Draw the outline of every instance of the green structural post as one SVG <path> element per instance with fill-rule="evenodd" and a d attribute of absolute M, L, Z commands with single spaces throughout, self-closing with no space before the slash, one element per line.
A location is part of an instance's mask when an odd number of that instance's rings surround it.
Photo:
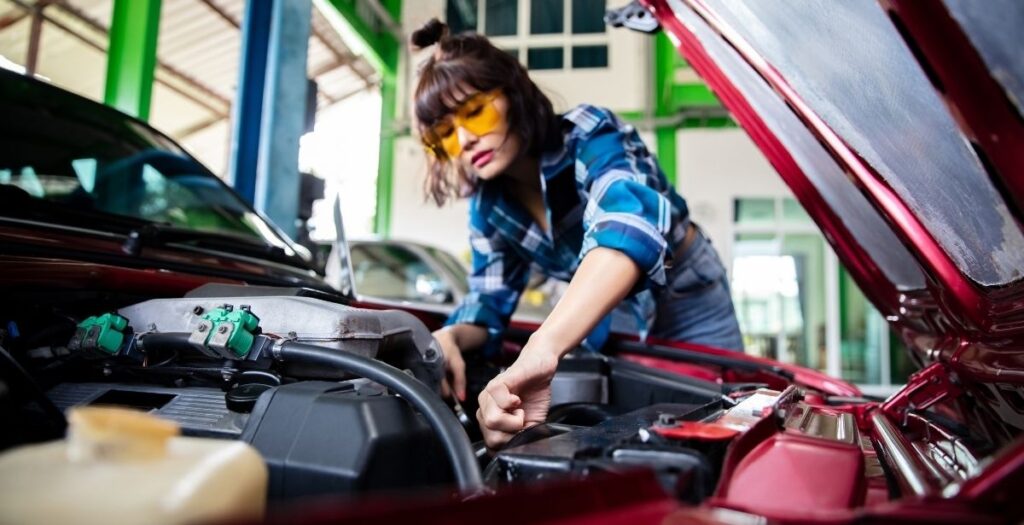
<path fill-rule="evenodd" d="M 393 200 L 395 132 L 393 126 L 397 105 L 397 76 L 393 74 L 386 74 L 382 76 L 381 93 L 381 137 L 379 147 L 378 173 L 376 188 L 376 210 L 374 218 L 374 232 L 381 237 L 389 237 L 391 230 L 392 204 Z"/>
<path fill-rule="evenodd" d="M 105 103 L 143 120 L 148 120 L 151 104 L 152 90 L 157 59 L 157 44 L 160 16 L 161 0 L 114 0 L 112 22 L 110 29 L 105 94 Z"/>
<path fill-rule="evenodd" d="M 670 40 L 662 32 L 655 36 L 655 61 L 654 84 L 655 94 L 654 114 L 655 118 L 663 118 L 672 116 L 677 109 L 673 103 L 673 86 L 675 82 L 675 67 L 677 58 L 676 51 Z M 659 125 L 655 130 L 656 144 L 656 151 L 660 165 L 669 183 L 674 186 L 677 180 L 676 126 Z"/>
<path fill-rule="evenodd" d="M 396 135 L 394 123 L 397 112 L 397 87 L 400 50 L 402 43 L 390 38 L 380 48 L 384 67 L 381 86 L 381 137 L 379 151 L 377 186 L 377 202 L 374 223 L 374 232 L 382 237 L 390 237 L 393 202 L 394 166 L 394 154 Z M 401 0 L 384 0 L 383 5 L 393 20 L 401 21 Z"/>
<path fill-rule="evenodd" d="M 393 192 L 395 131 L 393 127 L 397 105 L 397 84 L 399 56 L 402 43 L 385 28 L 376 30 L 360 16 L 357 7 L 358 0 L 330 0 L 331 5 L 339 12 L 350 33 L 357 36 L 364 51 L 363 56 L 381 74 L 381 136 L 380 140 L 377 183 L 376 210 L 374 221 L 374 232 L 382 237 L 390 236 Z M 382 5 L 394 21 L 400 21 L 402 0 L 382 0 Z"/>

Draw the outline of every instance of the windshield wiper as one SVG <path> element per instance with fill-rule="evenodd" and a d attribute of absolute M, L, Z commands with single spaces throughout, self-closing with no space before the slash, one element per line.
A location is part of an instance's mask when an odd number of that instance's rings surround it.
<path fill-rule="evenodd" d="M 110 234 L 126 235 L 127 239 L 122 247 L 125 253 L 132 256 L 139 256 L 144 246 L 164 246 L 175 243 L 207 248 L 229 256 L 233 254 L 247 255 L 306 269 L 312 269 L 311 265 L 298 254 L 287 252 L 282 248 L 266 243 L 260 239 L 245 237 L 228 233 L 213 232 L 176 227 L 165 223 L 157 223 L 138 218 L 91 209 L 79 208 L 29 196 L 23 192 L 4 191 L 8 186 L 0 185 L 0 195 L 5 205 L 0 210 L 0 216 L 27 219 L 51 225 L 85 229 Z"/>
<path fill-rule="evenodd" d="M 128 255 L 139 256 L 145 246 L 166 246 L 170 244 L 184 244 L 207 248 L 230 255 L 234 253 L 253 256 L 304 268 L 311 269 L 307 261 L 294 252 L 290 253 L 283 248 L 264 243 L 258 240 L 232 234 L 188 229 L 160 223 L 148 223 L 129 232 L 121 250 Z"/>

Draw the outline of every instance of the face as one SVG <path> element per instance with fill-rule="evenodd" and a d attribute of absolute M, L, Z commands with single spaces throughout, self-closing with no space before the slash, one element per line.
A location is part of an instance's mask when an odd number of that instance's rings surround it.
<path fill-rule="evenodd" d="M 448 105 L 455 109 L 447 117 L 427 130 L 424 137 L 432 149 L 454 162 L 460 163 L 463 167 L 483 180 L 491 180 L 505 171 L 519 155 L 519 137 L 509 131 L 507 115 L 508 109 L 508 99 L 499 91 L 484 92 L 468 89 L 450 100 Z"/>

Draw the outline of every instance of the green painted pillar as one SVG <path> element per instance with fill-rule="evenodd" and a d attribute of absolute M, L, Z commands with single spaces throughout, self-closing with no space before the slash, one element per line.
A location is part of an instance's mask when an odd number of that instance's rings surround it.
<path fill-rule="evenodd" d="M 150 110 L 153 84 L 157 59 L 157 45 L 161 4 L 161 0 L 115 0 L 109 37 L 108 56 L 104 103 L 143 120 L 148 120 Z"/>
<path fill-rule="evenodd" d="M 391 232 L 391 222 L 393 210 L 394 163 L 396 132 L 394 124 L 397 113 L 397 89 L 400 49 L 403 44 L 392 39 L 384 39 L 379 46 L 384 68 L 382 72 L 381 93 L 381 136 L 379 148 L 378 173 L 376 188 L 376 210 L 374 220 L 374 232 L 381 237 L 389 237 Z M 384 0 L 383 5 L 394 21 L 399 21 L 401 16 L 401 0 Z"/>
<path fill-rule="evenodd" d="M 397 77 L 393 74 L 386 74 L 382 76 L 381 91 L 381 135 L 379 147 L 378 173 L 376 188 L 376 210 L 374 218 L 374 232 L 381 237 L 389 237 L 391 228 L 394 176 L 394 169 L 395 131 L 393 127 L 397 106 Z"/>
<path fill-rule="evenodd" d="M 654 107 L 654 114 L 655 118 L 671 117 L 677 109 L 674 105 L 673 92 L 675 70 L 677 58 L 677 53 L 672 43 L 662 32 L 655 36 Z M 677 157 L 676 126 L 659 126 L 655 129 L 656 143 L 656 151 L 660 165 L 670 184 L 675 185 L 677 180 Z"/>

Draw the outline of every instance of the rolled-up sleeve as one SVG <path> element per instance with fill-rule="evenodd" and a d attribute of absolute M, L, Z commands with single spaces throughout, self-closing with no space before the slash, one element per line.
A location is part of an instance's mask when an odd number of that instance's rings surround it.
<path fill-rule="evenodd" d="M 588 195 L 583 221 L 585 232 L 580 258 L 595 248 L 604 247 L 618 250 L 632 259 L 646 276 L 648 283 L 659 287 L 665 285 L 665 259 L 670 252 L 669 245 L 673 208 L 667 196 L 666 182 L 655 160 L 632 127 L 623 125 L 608 111 L 588 107 L 590 121 L 577 141 L 575 170 L 578 183 Z"/>
<path fill-rule="evenodd" d="M 472 256 L 472 270 L 469 280 L 469 292 L 445 324 L 472 324 L 486 328 L 488 332 L 487 342 L 483 350 L 486 355 L 492 355 L 501 350 L 501 338 L 516 307 L 529 277 L 529 264 L 496 232 L 488 233 L 471 225 L 470 241 Z"/>

